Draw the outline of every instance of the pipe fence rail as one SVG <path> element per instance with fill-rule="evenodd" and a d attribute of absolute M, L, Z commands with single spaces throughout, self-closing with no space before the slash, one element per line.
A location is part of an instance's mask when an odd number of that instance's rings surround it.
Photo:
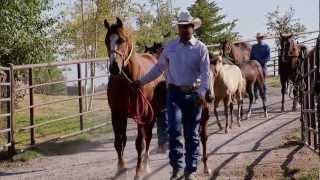
<path fill-rule="evenodd" d="M 107 96 L 106 86 L 108 75 L 107 71 L 100 70 L 100 74 L 94 73 L 87 77 L 83 77 L 83 66 L 87 63 L 93 68 L 95 72 L 100 68 L 95 65 L 107 64 L 107 58 L 99 58 L 101 59 L 78 60 L 63 62 L 58 62 L 38 64 L 18 65 L 10 65 L 10 67 L 0 67 L 0 70 L 4 76 L 0 82 L 0 103 L 1 107 L 0 116 L 0 151 L 7 150 L 11 156 L 16 153 L 16 149 L 21 148 L 26 148 L 36 146 L 37 144 L 82 133 L 111 124 L 107 120 L 108 115 Z M 36 83 L 34 75 L 39 71 L 45 72 L 53 68 L 61 69 L 67 66 L 73 67 L 73 71 L 67 73 L 74 75 L 77 78 L 69 79 L 50 79 L 45 82 Z M 64 87 L 60 95 L 54 95 L 42 94 L 37 91 L 38 88 L 51 88 L 59 85 Z M 26 86 L 16 87 L 16 80 L 14 78 L 16 74 L 24 74 Z M 26 90 L 26 95 L 22 103 L 15 104 L 16 100 L 15 94 Z M 68 87 L 72 87 L 77 90 L 76 95 L 65 94 Z M 65 132 L 53 131 L 51 129 L 58 129 L 59 127 L 70 126 L 70 130 L 65 130 Z M 87 88 L 83 85 L 85 81 L 91 81 L 90 87 L 91 92 L 85 93 Z M 58 114 L 60 113 L 54 110 L 56 106 L 69 113 Z M 94 85 L 98 83 L 102 84 L 100 90 L 95 90 Z M 98 105 L 89 106 L 89 101 L 84 101 L 86 98 L 90 99 L 90 104 L 98 103 Z M 41 102 L 44 95 L 46 99 Z M 45 133 L 52 131 L 52 134 Z M 72 83 L 72 86 L 67 85 Z"/>

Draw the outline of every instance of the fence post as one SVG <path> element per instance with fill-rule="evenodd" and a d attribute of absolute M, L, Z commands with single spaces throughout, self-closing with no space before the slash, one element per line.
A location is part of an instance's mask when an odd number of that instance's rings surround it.
<path fill-rule="evenodd" d="M 10 129 L 10 130 L 7 134 L 7 143 L 11 143 L 11 119 L 11 115 L 7 117 L 7 128 Z M 6 113 L 10 114 L 11 113 L 10 108 L 11 110 L 11 98 L 9 102 L 8 100 L 6 103 Z M 10 98 L 11 96 L 11 94 L 10 85 L 6 87 L 6 91 L 5 91 L 6 93 L 5 98 Z M 6 78 L 6 83 L 10 83 L 11 81 L 11 76 L 10 78 L 11 74 L 10 71 L 6 71 L 7 79 Z"/>
<path fill-rule="evenodd" d="M 78 63 L 77 65 L 78 81 L 78 91 L 79 101 L 79 105 L 80 121 L 80 130 L 83 130 L 84 127 L 83 122 L 83 113 L 82 115 L 83 111 L 83 94 L 82 90 L 83 90 L 82 86 L 81 73 L 81 63 Z"/>
<path fill-rule="evenodd" d="M 14 110 L 15 95 L 14 91 L 15 85 L 14 75 L 14 71 L 13 64 L 10 64 L 10 101 L 10 125 L 11 135 L 10 133 L 11 146 L 9 148 L 9 152 L 10 156 L 14 156 L 12 155 L 16 154 L 15 141 L 15 127 Z"/>
<path fill-rule="evenodd" d="M 276 59 L 278 58 L 276 58 L 278 55 L 276 51 L 276 55 L 274 59 L 273 60 L 273 65 L 274 73 L 273 73 L 275 77 L 276 75 Z"/>
<path fill-rule="evenodd" d="M 30 113 L 30 125 L 33 126 L 35 124 L 34 119 L 34 109 L 33 104 L 34 106 L 34 95 L 33 88 L 31 87 L 33 84 L 33 69 L 31 68 L 29 68 L 29 74 L 28 79 L 29 77 L 28 83 L 30 88 L 29 89 L 29 99 L 30 111 L 29 109 Z M 31 128 L 30 131 L 30 137 L 31 145 L 34 145 L 35 143 L 35 128 Z"/>

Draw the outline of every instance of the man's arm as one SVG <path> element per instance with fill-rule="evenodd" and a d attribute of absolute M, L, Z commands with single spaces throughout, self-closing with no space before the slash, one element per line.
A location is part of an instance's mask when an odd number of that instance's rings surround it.
<path fill-rule="evenodd" d="M 266 49 L 266 57 L 263 59 L 265 59 L 265 63 L 266 62 L 270 61 L 271 57 L 271 51 L 269 45 L 268 45 Z"/>
<path fill-rule="evenodd" d="M 200 74 L 201 82 L 200 87 L 198 91 L 199 95 L 202 95 L 200 96 L 205 97 L 206 92 L 209 88 L 209 68 L 210 64 L 209 55 L 207 47 L 203 47 L 202 52 L 202 54 L 200 64 Z"/>
<path fill-rule="evenodd" d="M 140 85 L 143 86 L 154 80 L 160 76 L 168 67 L 168 63 L 166 54 L 165 50 L 164 50 L 159 59 L 157 64 L 155 64 L 153 68 L 145 75 L 140 79 Z"/>

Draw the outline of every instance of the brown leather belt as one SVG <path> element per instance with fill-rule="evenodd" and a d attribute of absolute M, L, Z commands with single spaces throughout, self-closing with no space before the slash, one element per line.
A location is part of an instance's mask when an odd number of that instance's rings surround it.
<path fill-rule="evenodd" d="M 168 84 L 168 87 L 169 91 L 179 91 L 185 93 L 190 93 L 195 92 L 198 88 L 194 86 L 179 86 L 172 84 Z"/>

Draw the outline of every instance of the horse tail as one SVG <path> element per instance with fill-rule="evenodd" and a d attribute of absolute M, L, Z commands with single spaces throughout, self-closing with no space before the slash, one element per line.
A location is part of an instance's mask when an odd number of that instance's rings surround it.
<path fill-rule="evenodd" d="M 256 61 L 254 61 L 257 69 L 258 74 L 257 78 L 257 82 L 256 82 L 258 86 L 260 94 L 261 97 L 264 98 L 265 98 L 264 85 L 266 77 L 266 74 L 264 72 L 264 70 L 263 70 L 261 65 Z"/>

